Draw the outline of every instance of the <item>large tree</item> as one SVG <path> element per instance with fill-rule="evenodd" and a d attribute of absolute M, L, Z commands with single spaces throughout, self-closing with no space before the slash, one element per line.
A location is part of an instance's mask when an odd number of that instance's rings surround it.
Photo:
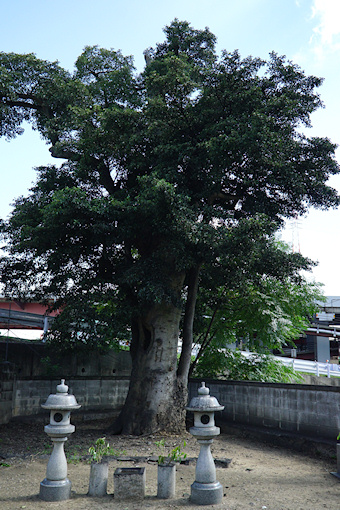
<path fill-rule="evenodd" d="M 40 60 L 33 55 L 0 54 L 0 108 L 1 134 L 10 138 L 20 134 L 23 121 L 31 122 L 50 146 L 51 155 L 65 160 L 60 168 L 54 166 L 39 168 L 37 181 L 28 197 L 18 199 L 10 219 L 3 227 L 9 254 L 2 261 L 2 280 L 13 295 L 54 295 L 65 307 L 65 314 L 76 333 L 70 339 L 75 344 L 102 337 L 97 330 L 110 321 L 117 333 L 129 324 L 133 367 L 129 393 L 120 418 L 120 428 L 125 432 L 138 434 L 166 427 L 176 429 L 183 423 L 196 301 L 201 275 L 208 273 L 213 285 L 237 285 L 246 273 L 296 276 L 299 268 L 308 266 L 301 256 L 280 252 L 273 247 L 273 232 L 284 219 L 304 213 L 309 206 L 327 208 L 339 204 L 338 195 L 327 184 L 328 177 L 339 172 L 334 156 L 335 147 L 327 138 L 307 138 L 301 128 L 310 124 L 310 114 L 322 104 L 316 90 L 322 79 L 306 75 L 299 67 L 273 53 L 267 62 L 253 57 L 242 59 L 238 52 L 215 54 L 215 36 L 208 30 L 194 30 L 189 23 L 175 20 L 165 28 L 166 40 L 145 52 L 146 67 L 141 76 L 135 73 L 131 57 L 125 57 L 118 51 L 87 47 L 77 61 L 73 75 L 55 63 Z M 73 321 L 72 307 L 77 307 L 85 313 L 84 321 Z M 180 324 L 182 328 L 182 353 L 177 367 L 177 347 Z"/>

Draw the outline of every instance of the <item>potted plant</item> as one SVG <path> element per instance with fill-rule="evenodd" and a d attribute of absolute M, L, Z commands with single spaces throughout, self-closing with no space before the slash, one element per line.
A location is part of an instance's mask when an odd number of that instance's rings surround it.
<path fill-rule="evenodd" d="M 167 499 L 175 497 L 176 477 L 176 462 L 186 459 L 186 454 L 181 450 L 181 446 L 177 446 L 171 450 L 166 451 L 165 439 L 160 440 L 155 443 L 161 450 L 161 453 L 158 457 L 158 469 L 157 492 L 157 497 L 163 499 Z M 182 447 L 186 446 L 185 440 Z"/>
<path fill-rule="evenodd" d="M 88 496 L 100 497 L 105 496 L 107 492 L 108 470 L 108 464 L 107 459 L 102 459 L 106 456 L 110 454 L 111 450 L 109 443 L 106 442 L 106 438 L 103 437 L 96 440 L 95 444 L 89 448 L 89 453 L 91 457 L 90 478 Z"/>

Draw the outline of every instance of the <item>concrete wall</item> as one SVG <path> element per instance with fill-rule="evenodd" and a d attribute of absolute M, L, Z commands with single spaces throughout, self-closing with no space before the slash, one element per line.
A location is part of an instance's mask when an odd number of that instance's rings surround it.
<path fill-rule="evenodd" d="M 210 390 L 210 394 L 216 397 L 225 408 L 223 412 L 217 413 L 216 418 L 227 423 L 248 425 L 327 438 L 335 440 L 340 430 L 340 387 L 308 385 L 276 384 L 249 382 L 217 381 L 205 381 Z M 123 405 L 128 391 L 129 377 L 75 378 L 65 381 L 69 386 L 69 392 L 74 394 L 82 407 L 80 412 L 91 412 L 99 413 L 104 411 L 117 412 Z M 56 386 L 60 381 L 56 379 L 50 380 L 38 379 L 36 380 L 15 380 L 12 387 L 3 385 L 3 399 L 0 403 L 0 423 L 7 423 L 12 417 L 29 416 L 42 413 L 41 404 L 45 402 L 48 395 L 56 392 Z M 196 395 L 200 383 L 192 380 L 189 385 L 189 399 Z"/>
<path fill-rule="evenodd" d="M 57 359 L 50 353 L 46 344 L 36 343 L 11 342 L 7 344 L 0 341 L 0 423 L 7 423 L 14 417 L 38 415 L 44 412 L 41 406 L 50 394 L 56 392 L 56 385 L 60 383 L 60 379 L 64 378 L 69 388 L 69 392 L 76 396 L 78 403 L 82 405 L 81 412 L 91 411 L 96 412 L 101 411 L 117 412 L 123 405 L 127 394 L 131 369 L 131 359 L 128 351 L 110 352 L 105 355 L 94 354 L 88 355 L 75 354 Z"/>
<path fill-rule="evenodd" d="M 131 369 L 131 359 L 128 351 L 111 351 L 103 355 L 96 353 L 84 354 L 75 353 L 68 355 L 58 357 L 50 351 L 49 346 L 40 342 L 9 341 L 8 345 L 5 341 L 0 341 L 0 370 L 2 361 L 14 366 L 14 373 L 18 379 L 33 379 L 41 377 L 55 378 L 62 374 L 62 377 L 94 377 L 129 376 Z"/>
<path fill-rule="evenodd" d="M 115 412 L 122 408 L 128 391 L 129 383 L 129 378 L 98 378 L 94 379 L 86 378 L 76 378 L 65 381 L 69 388 L 69 393 L 74 394 L 78 402 L 82 407 L 79 412 L 87 412 L 85 411 L 100 412 L 106 411 Z M 13 397 L 10 418 L 36 415 L 45 412 L 41 407 L 51 393 L 56 393 L 56 385 L 60 384 L 60 380 L 47 380 L 40 379 L 36 380 L 15 380 L 13 390 Z M 8 417 L 0 415 L 0 423 L 5 423 L 9 421 Z"/>
<path fill-rule="evenodd" d="M 131 365 L 129 352 L 112 352 L 105 356 L 69 357 L 61 370 L 57 367 L 58 377 L 45 374 L 41 375 L 42 368 L 38 361 L 46 355 L 44 346 L 28 346 L 19 348 L 11 344 L 8 348 L 8 361 L 0 362 L 0 423 L 7 423 L 12 417 L 29 416 L 43 413 L 41 404 L 45 402 L 49 394 L 54 393 L 61 377 L 66 379 L 70 392 L 76 396 L 78 402 L 82 405 L 81 412 L 98 412 L 108 411 L 114 413 L 121 408 L 127 395 Z M 211 393 L 226 407 L 223 413 L 217 415 L 218 419 L 231 423 L 257 426 L 335 439 L 340 431 L 340 388 L 338 379 L 314 378 L 307 384 L 277 384 L 250 382 L 218 381 L 206 381 Z M 199 382 L 191 381 L 189 385 L 190 398 L 197 395 Z M 336 384 L 335 386 L 324 386 L 324 382 Z"/>
<path fill-rule="evenodd" d="M 218 413 L 217 418 L 225 422 L 234 423 L 278 429 L 282 431 L 295 432 L 302 434 L 322 437 L 335 440 L 340 430 L 340 387 L 293 384 L 283 384 L 248 382 L 219 381 L 205 381 L 210 390 L 210 394 L 216 397 L 221 405 L 225 406 L 224 412 Z M 197 395 L 197 390 L 201 383 L 197 382 L 190 382 L 190 397 Z"/>
<path fill-rule="evenodd" d="M 14 366 L 9 363 L 0 363 L 0 423 L 7 423 L 11 419 L 12 415 L 13 389 L 14 383 Z"/>

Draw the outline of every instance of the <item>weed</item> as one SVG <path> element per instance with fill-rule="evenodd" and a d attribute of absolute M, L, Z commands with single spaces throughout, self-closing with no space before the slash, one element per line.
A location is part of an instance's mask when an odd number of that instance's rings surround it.
<path fill-rule="evenodd" d="M 110 454 L 110 449 L 111 449 L 108 442 L 106 442 L 106 438 L 102 437 L 97 439 L 94 445 L 90 447 L 88 451 L 91 456 L 91 461 L 94 462 L 100 463 L 102 460 L 103 456 L 106 456 Z"/>
<path fill-rule="evenodd" d="M 44 443 L 43 445 L 43 449 L 41 453 L 43 455 L 47 455 L 51 453 L 53 448 L 52 445 L 53 444 L 48 443 Z"/>
<path fill-rule="evenodd" d="M 67 460 L 68 463 L 73 464 L 78 464 L 81 460 L 86 454 L 86 451 L 82 446 L 78 445 L 73 445 L 69 447 L 65 453 Z"/>
<path fill-rule="evenodd" d="M 171 450 L 166 450 L 165 440 L 163 439 L 154 443 L 155 445 L 161 449 L 161 453 L 158 457 L 158 464 L 170 464 L 173 462 L 180 462 L 188 456 L 181 450 L 181 445 L 177 445 L 177 446 Z M 187 446 L 185 440 L 183 443 L 183 447 Z"/>
<path fill-rule="evenodd" d="M 105 437 L 96 440 L 95 444 L 89 448 L 89 452 L 91 457 L 89 462 L 101 462 L 103 456 L 112 456 L 116 457 L 126 453 L 125 451 L 121 451 L 117 450 L 110 446 Z"/>

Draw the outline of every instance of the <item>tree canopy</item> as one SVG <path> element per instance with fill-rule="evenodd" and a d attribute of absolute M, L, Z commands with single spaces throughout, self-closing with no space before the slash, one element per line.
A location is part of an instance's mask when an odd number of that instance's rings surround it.
<path fill-rule="evenodd" d="M 51 155 L 64 161 L 60 167 L 51 166 L 38 168 L 37 180 L 27 197 L 20 197 L 8 222 L 1 225 L 9 254 L 1 259 L 1 279 L 12 296 L 55 296 L 57 305 L 64 305 L 64 325 L 74 326 L 76 308 L 84 319 L 75 323 L 84 333 L 70 336 L 70 329 L 56 338 L 61 342 L 97 344 L 98 339 L 110 340 L 103 333 L 110 324 L 110 335 L 117 337 L 129 328 L 134 370 L 126 406 L 129 411 L 129 424 L 122 418 L 124 431 L 139 433 L 164 426 L 173 405 L 183 406 L 190 359 L 197 292 L 206 285 L 211 289 L 224 285 L 235 289 L 264 275 L 280 278 L 298 278 L 299 269 L 311 267 L 311 262 L 296 254 L 279 249 L 273 241 L 275 232 L 284 220 L 304 213 L 310 206 L 326 208 L 338 205 L 340 197 L 327 183 L 328 178 L 340 171 L 334 156 L 335 146 L 326 138 L 307 137 L 302 128 L 310 126 L 310 115 L 322 105 L 317 89 L 323 80 L 305 74 L 300 68 L 282 56 L 272 53 L 267 61 L 251 57 L 242 59 L 238 51 L 215 54 L 215 37 L 208 29 L 196 30 L 186 21 L 174 20 L 165 30 L 165 41 L 145 51 L 146 69 L 140 74 L 135 72 L 132 58 L 112 49 L 87 46 L 76 62 L 73 74 L 56 63 L 40 60 L 34 55 L 0 54 L 0 135 L 10 138 L 22 133 L 22 121 L 31 122 L 50 146 Z M 180 322 L 182 326 L 183 348 L 180 363 L 176 371 L 176 353 Z"/>
<path fill-rule="evenodd" d="M 297 283 L 286 277 L 280 279 L 266 275 L 259 280 L 234 289 L 227 286 L 212 290 L 205 287 L 199 296 L 196 308 L 196 316 L 194 336 L 196 356 L 192 362 L 189 374 L 194 373 L 196 377 L 206 373 L 206 377 L 229 374 L 235 375 L 237 362 L 241 360 L 244 367 L 253 366 L 252 362 L 234 353 L 229 352 L 225 348 L 238 347 L 259 353 L 267 354 L 274 349 L 282 350 L 284 346 L 295 346 L 295 341 L 309 328 L 310 320 L 319 309 L 319 303 L 324 300 L 320 287 L 314 283 L 309 283 L 302 277 Z M 260 371 L 258 375 L 265 378 L 264 371 Z M 259 357 L 259 360 L 267 359 Z"/>

